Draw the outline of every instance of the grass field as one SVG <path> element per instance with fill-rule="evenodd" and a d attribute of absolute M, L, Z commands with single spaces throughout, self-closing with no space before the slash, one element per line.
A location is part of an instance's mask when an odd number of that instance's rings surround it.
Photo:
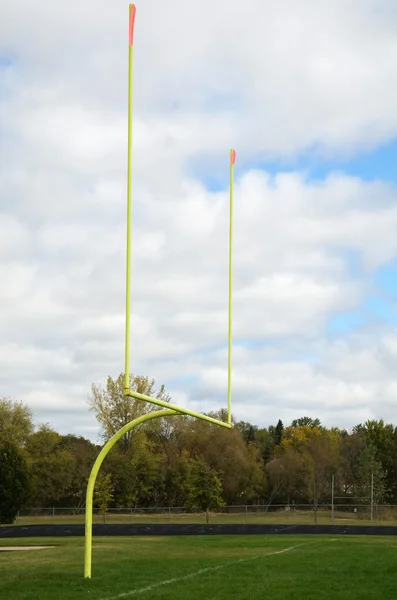
<path fill-rule="evenodd" d="M 309 510 L 264 512 L 216 513 L 210 515 L 210 524 L 240 524 L 244 523 L 253 524 L 313 524 L 313 512 Z M 196 523 L 200 524 L 205 523 L 205 513 L 194 514 L 190 513 L 164 513 L 152 514 L 148 512 L 122 513 L 109 513 L 105 517 L 105 523 L 110 524 L 143 524 L 178 523 L 185 524 Z M 84 511 L 76 515 L 65 514 L 26 516 L 19 516 L 14 525 L 24 526 L 46 524 L 78 524 L 84 523 Z M 363 515 L 355 515 L 351 512 L 345 512 L 337 511 L 335 515 L 335 525 L 396 525 L 397 521 L 391 518 L 375 519 L 371 521 Z M 331 524 L 331 511 L 318 510 L 317 524 Z M 93 514 L 93 523 L 103 523 L 103 515 Z"/>
<path fill-rule="evenodd" d="M 202 536 L 94 538 L 92 580 L 83 580 L 83 538 L 2 539 L 0 544 L 7 547 L 25 545 L 55 545 L 54 548 L 35 551 L 0 552 L 0 597 L 15 600 L 79 600 L 85 598 L 96 600 L 122 600 L 130 598 L 173 600 L 262 600 L 267 597 L 276 600 L 390 600 L 397 598 L 396 558 L 397 542 L 393 537 L 359 536 L 352 537 L 251 535 L 247 536 Z"/>

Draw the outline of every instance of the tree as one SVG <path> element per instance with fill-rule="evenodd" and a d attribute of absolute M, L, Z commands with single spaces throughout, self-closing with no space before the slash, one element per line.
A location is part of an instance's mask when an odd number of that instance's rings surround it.
<path fill-rule="evenodd" d="M 97 420 L 100 424 L 101 436 L 105 441 L 111 437 L 125 425 L 138 417 L 151 411 L 156 410 L 155 406 L 133 398 L 129 396 L 124 395 L 124 375 L 120 374 L 117 379 L 107 378 L 106 389 L 100 385 L 92 384 L 92 393 L 88 400 L 90 410 L 94 412 Z M 166 392 L 163 384 L 157 392 L 155 389 L 155 380 L 150 380 L 145 376 L 137 376 L 131 375 L 130 380 L 130 390 L 168 402 L 170 398 Z M 123 451 L 127 453 L 130 449 L 135 430 L 132 430 L 124 435 L 120 443 Z"/>
<path fill-rule="evenodd" d="M 260 452 L 262 459 L 265 464 L 269 462 L 273 456 L 275 445 L 275 435 L 270 432 L 270 426 L 269 430 L 265 428 L 259 428 L 255 433 L 255 442 Z"/>
<path fill-rule="evenodd" d="M 76 462 L 72 453 L 70 450 L 62 446 L 62 436 L 52 429 L 47 425 L 41 425 L 37 432 L 31 435 L 26 445 L 26 449 L 29 454 L 29 459 L 33 479 L 32 483 L 34 491 L 34 501 L 37 506 L 53 506 L 58 505 L 61 500 L 67 496 L 71 488 L 74 473 L 79 466 Z"/>
<path fill-rule="evenodd" d="M 132 471 L 134 475 L 136 495 L 136 504 L 142 505 L 157 504 L 162 494 L 163 484 L 162 462 L 160 454 L 156 452 L 155 446 L 147 437 L 144 429 L 140 429 L 137 433 L 133 446 L 133 451 L 130 459 Z"/>
<path fill-rule="evenodd" d="M 283 493 L 288 505 L 293 501 L 299 500 L 304 495 L 305 465 L 302 455 L 296 450 L 292 448 L 288 448 L 284 453 L 270 461 L 266 466 L 266 470 L 268 474 L 270 486 L 270 494 L 268 498 L 268 504 L 270 504 Z"/>
<path fill-rule="evenodd" d="M 123 452 L 119 447 L 114 447 L 108 455 L 102 467 L 103 471 L 112 475 L 113 489 L 113 503 L 116 508 L 127 507 L 131 507 L 138 504 L 139 491 L 137 489 L 136 475 L 131 464 L 131 457 Z"/>
<path fill-rule="evenodd" d="M 354 495 L 354 488 L 358 481 L 360 476 L 361 462 L 361 457 L 365 451 L 366 443 L 365 434 L 361 431 L 357 430 L 351 434 L 351 435 L 341 437 L 340 455 L 340 482 L 341 492 L 346 496 L 346 500 Z"/>
<path fill-rule="evenodd" d="M 385 484 L 388 490 L 388 494 L 391 499 L 397 499 L 397 449 L 395 429 L 392 424 L 385 424 L 383 419 L 378 420 L 369 420 L 365 422 L 363 429 L 366 439 L 371 445 L 375 451 L 375 456 L 380 465 L 385 477 Z"/>
<path fill-rule="evenodd" d="M 0 443 L 0 523 L 13 523 L 18 512 L 23 505 L 27 502 L 30 492 L 29 471 L 27 463 L 23 453 L 14 442 L 6 440 Z"/>
<path fill-rule="evenodd" d="M 94 503 L 98 506 L 101 513 L 103 517 L 103 523 L 105 523 L 106 518 L 106 514 L 109 508 L 109 504 L 113 499 L 113 488 L 112 481 L 110 473 L 100 473 L 97 478 L 94 493 Z"/>
<path fill-rule="evenodd" d="M 185 452 L 180 455 L 176 453 L 171 460 L 164 461 L 163 469 L 164 477 L 164 504 L 173 507 L 177 507 L 186 505 L 189 491 L 188 482 L 191 466 L 191 462 Z"/>
<path fill-rule="evenodd" d="M 241 421 L 235 424 L 235 429 L 239 430 L 242 436 L 242 437 L 247 444 L 251 442 L 255 441 L 256 433 L 257 429 L 258 431 L 258 426 L 254 426 L 247 422 Z"/>
<path fill-rule="evenodd" d="M 32 413 L 29 407 L 21 402 L 15 401 L 8 398 L 0 398 L 0 441 L 4 441 L 6 440 L 15 442 L 18 446 L 23 447 L 34 429 L 32 417 Z"/>
<path fill-rule="evenodd" d="M 161 504 L 169 506 L 184 506 L 188 495 L 187 482 L 191 466 L 190 454 L 185 445 L 187 439 L 190 433 L 188 422 L 193 420 L 186 416 L 179 416 L 176 418 L 163 418 L 154 420 L 147 424 L 144 429 L 146 434 L 153 445 L 154 450 L 157 454 L 158 458 L 158 467 L 162 476 L 158 484 L 161 488 Z"/>
<path fill-rule="evenodd" d="M 147 428 L 143 426 L 138 429 L 131 443 L 130 453 L 126 454 L 120 446 L 113 448 L 104 464 L 105 471 L 112 473 L 114 501 L 116 507 L 148 506 L 161 504 L 164 500 L 164 487 L 165 471 L 164 466 L 165 456 L 147 436 Z"/>
<path fill-rule="evenodd" d="M 175 421 L 175 426 L 180 427 L 179 446 L 182 451 L 186 451 L 191 460 L 203 460 L 208 466 L 216 471 L 222 483 L 223 497 L 227 504 L 246 502 L 259 497 L 264 486 L 265 473 L 259 450 L 255 443 L 246 444 L 237 430 L 229 430 L 194 419 L 189 418 L 181 422 L 179 417 Z M 223 411 L 210 413 L 211 417 L 222 420 Z"/>
<path fill-rule="evenodd" d="M 308 497 L 313 502 L 314 512 L 314 522 L 317 523 L 317 514 L 319 502 L 328 500 L 330 493 L 332 475 L 336 473 L 338 469 L 339 445 L 339 438 L 324 431 L 320 436 L 316 436 L 309 439 L 303 453 L 304 460 L 306 465 L 306 482 Z"/>
<path fill-rule="evenodd" d="M 387 481 L 387 474 L 377 456 L 377 451 L 370 441 L 365 430 L 362 426 L 354 427 L 354 431 L 351 435 L 342 438 L 341 443 L 340 457 L 341 469 L 341 483 L 342 493 L 347 497 L 342 502 L 366 505 L 370 505 L 372 490 L 372 476 L 374 485 L 374 503 L 378 504 L 385 500 L 388 490 Z"/>
<path fill-rule="evenodd" d="M 291 427 L 295 428 L 300 427 L 307 426 L 307 427 L 320 429 L 321 427 L 321 423 L 319 419 L 318 418 L 314 419 L 310 417 L 305 416 L 297 419 L 294 419 L 291 424 Z"/>
<path fill-rule="evenodd" d="M 386 482 L 387 478 L 387 474 L 382 468 L 381 462 L 376 458 L 376 451 L 372 444 L 367 441 L 357 458 L 355 478 L 353 489 L 354 496 L 357 502 L 365 505 L 369 505 L 371 501 L 372 487 L 372 480 L 373 478 L 374 504 L 378 504 L 385 500 L 387 489 Z"/>
<path fill-rule="evenodd" d="M 59 437 L 59 447 L 69 452 L 71 457 L 73 457 L 73 467 L 69 486 L 64 489 L 64 495 L 61 501 L 63 505 L 78 508 L 84 507 L 85 503 L 88 478 L 95 460 L 99 452 L 99 448 L 89 440 L 81 436 L 77 436 L 70 434 Z"/>
<path fill-rule="evenodd" d="M 321 436 L 321 432 L 318 428 L 307 425 L 300 426 L 294 427 L 291 426 L 284 429 L 281 443 L 275 447 L 275 453 L 279 456 L 289 448 L 293 448 L 301 452 L 306 448 L 309 441 L 318 437 Z"/>
<path fill-rule="evenodd" d="M 328 499 L 330 493 L 332 475 L 338 472 L 339 449 L 340 437 L 338 433 L 316 427 L 305 418 L 305 423 L 296 427 L 290 426 L 284 430 L 281 442 L 276 448 L 275 457 L 284 460 L 274 461 L 267 466 L 270 479 L 275 479 L 280 490 L 285 490 L 288 496 L 292 494 L 297 495 L 298 489 L 303 497 L 313 503 L 314 509 L 314 518 L 316 522 L 319 502 Z M 284 466 L 284 462 L 288 456 L 288 461 Z"/>
<path fill-rule="evenodd" d="M 393 503 L 397 503 L 397 426 L 394 431 L 394 437 L 393 435 L 394 443 L 394 449 L 392 463 L 392 467 L 390 471 L 389 469 L 388 475 L 390 490 L 389 494 L 392 499 Z M 390 477 L 394 477 L 394 485 L 390 485 Z"/>
<path fill-rule="evenodd" d="M 282 421 L 279 419 L 275 429 L 275 444 L 276 446 L 280 445 L 282 440 L 282 436 L 284 428 Z"/>
<path fill-rule="evenodd" d="M 202 461 L 196 460 L 192 467 L 189 479 L 189 490 L 187 502 L 187 506 L 192 508 L 197 507 L 206 513 L 206 522 L 209 523 L 209 511 L 218 509 L 225 506 L 222 496 L 222 485 L 220 480 L 216 471 L 212 469 Z"/>

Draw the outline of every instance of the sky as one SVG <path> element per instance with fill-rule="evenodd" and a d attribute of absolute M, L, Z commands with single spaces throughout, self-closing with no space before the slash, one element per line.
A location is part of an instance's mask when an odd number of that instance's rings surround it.
<path fill-rule="evenodd" d="M 243 0 L 202 0 L 198 3 L 181 0 L 137 0 L 134 56 L 132 304 L 131 370 L 165 384 L 173 402 L 203 413 L 227 406 L 228 192 L 229 152 L 236 148 L 235 191 L 233 415 L 262 427 L 304 416 L 319 417 L 323 424 L 350 429 L 365 420 L 382 418 L 397 425 L 397 6 L 394 0 Z M 72 0 L 66 2 L 0 0 L 0 396 L 22 401 L 32 408 L 36 423 L 45 422 L 59 431 L 98 439 L 98 426 L 87 405 L 92 383 L 102 384 L 124 371 L 125 233 L 127 144 L 128 5 L 124 0 Z"/>

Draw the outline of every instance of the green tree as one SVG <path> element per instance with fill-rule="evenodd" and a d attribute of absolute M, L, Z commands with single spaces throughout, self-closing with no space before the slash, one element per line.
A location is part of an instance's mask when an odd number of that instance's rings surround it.
<path fill-rule="evenodd" d="M 60 501 L 67 496 L 72 484 L 74 472 L 78 466 L 71 451 L 62 445 L 62 436 L 47 425 L 41 425 L 39 429 L 30 436 L 26 445 L 33 478 L 34 502 L 37 506 L 54 506 L 59 505 Z"/>
<path fill-rule="evenodd" d="M 275 431 L 272 434 L 270 431 L 270 426 L 269 429 L 263 428 L 259 428 L 255 433 L 255 442 L 260 451 L 261 456 L 264 464 L 267 464 L 271 459 L 273 457 L 275 445 Z"/>
<path fill-rule="evenodd" d="M 181 422 L 178 416 L 174 424 L 182 429 L 179 438 L 180 449 L 186 452 L 191 460 L 201 460 L 218 473 L 222 483 L 223 497 L 227 504 L 246 502 L 259 497 L 264 486 L 265 474 L 259 450 L 255 443 L 246 444 L 237 430 L 229 430 L 194 419 L 187 419 Z M 224 415 L 223 411 L 209 413 L 214 418 L 221 420 Z"/>
<path fill-rule="evenodd" d="M 186 439 L 189 435 L 189 430 L 188 423 L 191 419 L 184 416 L 179 416 L 175 418 L 166 418 L 158 419 L 149 423 L 144 428 L 149 440 L 155 445 L 153 447 L 158 456 L 158 467 L 162 475 L 161 479 L 159 478 L 160 493 L 161 495 L 159 501 L 162 505 L 173 506 L 184 506 L 186 503 L 187 493 L 187 481 L 191 465 L 190 455 L 185 446 Z"/>
<path fill-rule="evenodd" d="M 359 425 L 354 428 L 352 435 L 343 436 L 341 442 L 340 462 L 341 464 L 341 481 L 342 493 L 346 495 L 346 501 L 353 501 L 360 504 L 369 505 L 371 497 L 372 475 L 374 478 L 374 502 L 379 503 L 385 500 L 390 490 L 388 486 L 388 473 L 383 467 L 382 463 L 379 459 L 379 454 L 376 448 L 372 442 L 371 437 L 365 427 Z"/>
<path fill-rule="evenodd" d="M 173 507 L 184 506 L 186 504 L 189 491 L 188 486 L 188 482 L 191 466 L 191 462 L 186 454 L 175 454 L 172 459 L 164 462 L 163 470 L 164 476 L 164 499 L 163 504 Z"/>
<path fill-rule="evenodd" d="M 132 507 L 138 504 L 139 491 L 137 489 L 136 475 L 131 464 L 131 457 L 123 452 L 120 448 L 113 448 L 109 454 L 102 468 L 106 472 L 111 473 L 112 477 L 113 487 L 114 505 L 116 508 L 125 507 Z"/>
<path fill-rule="evenodd" d="M 397 427 L 395 427 L 393 439 L 395 444 L 393 445 L 394 449 L 392 456 L 392 464 L 391 468 L 388 472 L 388 483 L 390 491 L 389 493 L 393 503 L 396 504 L 397 502 Z M 390 484 L 390 480 L 392 477 L 394 480 L 394 484 Z"/>
<path fill-rule="evenodd" d="M 165 475 L 164 464 L 165 456 L 147 436 L 147 427 L 141 426 L 137 431 L 131 443 L 130 453 L 126 454 L 121 447 L 117 447 L 112 450 L 104 465 L 106 472 L 112 473 L 114 488 L 114 502 L 116 507 L 148 506 L 161 503 L 164 499 L 164 481 Z"/>
<path fill-rule="evenodd" d="M 222 496 L 222 484 L 216 471 L 212 469 L 202 461 L 196 460 L 192 466 L 188 484 L 189 490 L 187 501 L 187 506 L 191 508 L 197 507 L 206 513 L 206 522 L 209 523 L 209 511 L 213 510 L 217 510 L 225 506 Z"/>
<path fill-rule="evenodd" d="M 328 432 L 322 430 L 321 435 L 310 438 L 307 443 L 302 453 L 306 467 L 306 482 L 308 498 L 313 504 L 314 510 L 314 522 L 317 523 L 317 517 L 318 507 L 320 502 L 328 501 L 331 489 L 331 482 L 332 476 L 338 471 L 339 447 L 339 439 L 337 435 L 332 435 Z"/>
<path fill-rule="evenodd" d="M 352 493 L 354 484 L 358 475 L 357 473 L 360 454 L 365 446 L 365 438 L 363 434 L 355 432 L 350 435 L 344 436 L 341 439 L 340 454 L 340 478 L 339 480 L 340 492 L 348 498 Z"/>
<path fill-rule="evenodd" d="M 15 401 L 9 398 L 0 398 L 0 441 L 4 441 L 6 440 L 15 442 L 18 446 L 23 447 L 34 428 L 33 424 L 32 413 L 29 407 L 21 402 Z"/>
<path fill-rule="evenodd" d="M 284 428 L 282 421 L 281 422 L 280 418 L 275 428 L 275 444 L 276 446 L 280 445 L 282 440 L 282 436 Z"/>
<path fill-rule="evenodd" d="M 89 409 L 95 413 L 96 418 L 100 425 L 101 437 L 106 441 L 125 425 L 136 418 L 153 410 L 157 410 L 155 406 L 133 398 L 129 396 L 124 396 L 124 375 L 120 374 L 117 379 L 113 379 L 109 376 L 106 384 L 106 388 L 100 385 L 92 384 L 92 392 L 88 399 Z M 145 376 L 137 376 L 131 375 L 130 380 L 130 390 L 168 402 L 170 399 L 163 384 L 157 392 L 155 386 L 155 381 Z M 128 453 L 130 449 L 135 430 L 132 430 L 124 435 L 120 443 L 124 452 Z"/>
<path fill-rule="evenodd" d="M 340 438 L 339 433 L 312 426 L 305 420 L 305 424 L 294 427 L 290 426 L 284 430 L 282 440 L 275 450 L 275 459 L 267 467 L 270 479 L 275 481 L 280 490 L 287 494 L 287 501 L 292 496 L 300 495 L 302 499 L 313 503 L 314 509 L 314 517 L 316 522 L 319 502 L 328 500 L 331 490 L 331 477 L 338 472 L 339 464 L 339 450 Z M 278 458 L 283 460 L 277 461 Z"/>
<path fill-rule="evenodd" d="M 81 508 L 85 506 L 86 492 L 88 478 L 95 460 L 99 452 L 99 447 L 94 444 L 89 440 L 81 436 L 77 436 L 69 434 L 59 437 L 58 447 L 67 451 L 73 459 L 73 466 L 69 486 L 62 489 L 64 494 L 60 501 L 65 506 L 69 506 L 75 508 Z"/>
<path fill-rule="evenodd" d="M 14 442 L 7 440 L 0 442 L 0 523 L 13 523 L 17 514 L 20 509 L 28 500 L 30 493 L 30 486 L 29 471 L 27 463 L 23 453 Z"/>
<path fill-rule="evenodd" d="M 131 454 L 131 465 L 135 480 L 136 498 L 136 504 L 143 505 L 158 504 L 163 492 L 163 478 L 164 474 L 162 470 L 162 456 L 157 452 L 154 444 L 147 437 L 143 427 L 138 433 L 134 441 L 133 450 Z"/>
<path fill-rule="evenodd" d="M 384 481 L 387 489 L 388 495 L 392 500 L 397 499 L 397 449 L 395 429 L 392 424 L 387 424 L 381 419 L 379 420 L 369 420 L 364 423 L 363 431 L 367 440 L 375 450 L 375 456 L 380 465 L 385 477 Z"/>
<path fill-rule="evenodd" d="M 103 518 L 103 523 L 107 522 L 106 521 L 106 514 L 109 508 L 109 504 L 113 499 L 113 487 L 111 475 L 110 473 L 100 473 L 97 478 L 94 491 L 94 504 L 98 507 Z"/>
<path fill-rule="evenodd" d="M 300 427 L 307 426 L 307 427 L 320 429 L 321 427 L 321 423 L 319 419 L 317 418 L 314 419 L 310 417 L 305 416 L 297 419 L 294 419 L 291 424 L 291 427 L 295 428 Z"/>
<path fill-rule="evenodd" d="M 258 431 L 258 426 L 254 426 L 250 423 L 242 421 L 239 422 L 235 424 L 235 429 L 239 430 L 241 434 L 242 437 L 247 444 L 251 442 L 255 441 L 256 433 L 257 429 Z"/>
<path fill-rule="evenodd" d="M 362 450 L 358 458 L 356 476 L 353 489 L 354 496 L 357 502 L 361 504 L 369 505 L 371 501 L 372 489 L 372 480 L 373 478 L 374 504 L 379 504 L 384 501 L 387 493 L 387 474 L 382 468 L 381 462 L 376 458 L 376 451 L 370 443 L 367 443 Z"/>

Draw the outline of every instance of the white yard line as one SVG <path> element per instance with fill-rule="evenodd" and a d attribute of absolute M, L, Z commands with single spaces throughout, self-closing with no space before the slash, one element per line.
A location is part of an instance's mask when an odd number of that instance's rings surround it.
<path fill-rule="evenodd" d="M 0 546 L 0 551 L 29 551 L 54 548 L 54 546 Z"/>
<path fill-rule="evenodd" d="M 99 599 L 102 600 L 119 600 L 147 592 L 159 587 L 171 584 L 189 579 L 205 573 L 212 572 L 238 564 L 252 560 L 285 553 L 307 544 L 298 544 L 300 545 L 293 546 L 277 551 L 244 558 L 226 564 L 205 568 L 183 576 L 161 581 L 148 586 L 121 593 L 115 596 Z"/>

